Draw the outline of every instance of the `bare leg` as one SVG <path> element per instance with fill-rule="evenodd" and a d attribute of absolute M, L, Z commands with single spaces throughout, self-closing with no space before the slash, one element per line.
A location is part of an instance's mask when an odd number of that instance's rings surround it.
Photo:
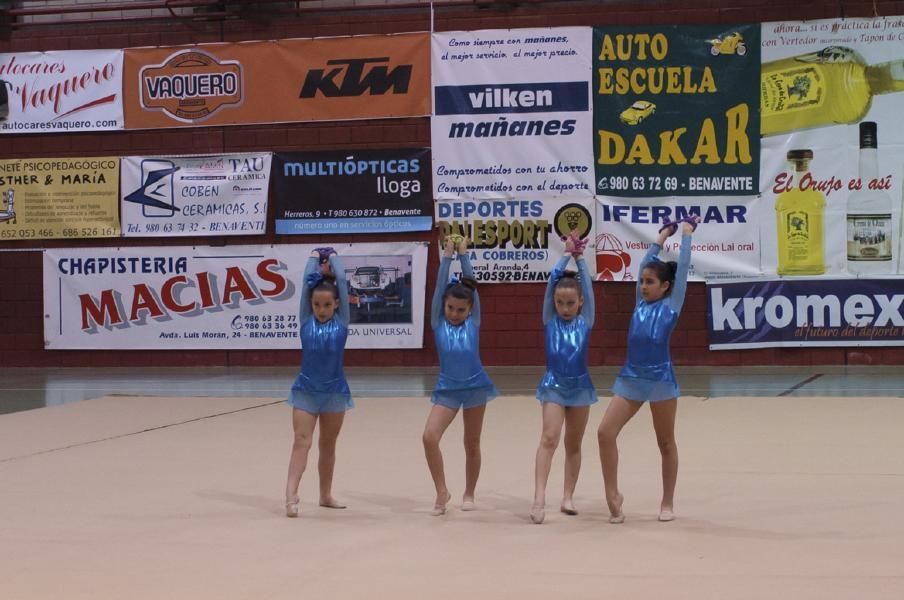
<path fill-rule="evenodd" d="M 678 468 L 678 452 L 675 437 L 675 424 L 677 409 L 677 399 L 673 399 L 650 403 L 653 424 L 661 456 L 662 468 L 663 490 L 659 520 L 664 521 L 670 521 L 674 519 L 674 493 L 676 485 Z"/>
<path fill-rule="evenodd" d="M 535 467 L 535 492 L 530 514 L 531 519 L 534 523 L 541 524 L 545 518 L 545 506 L 546 488 L 555 450 L 559 442 L 565 417 L 565 407 L 551 402 L 543 402 L 542 407 L 542 429 L 541 438 L 536 452 Z"/>
<path fill-rule="evenodd" d="M 581 446 L 583 437 L 589 417 L 590 409 L 589 405 L 565 408 L 564 445 L 566 455 L 565 462 L 564 491 L 560 509 L 563 513 L 576 516 L 577 512 L 574 506 L 573 497 L 579 475 L 581 464 Z"/>
<path fill-rule="evenodd" d="M 479 406 L 463 410 L 464 440 L 464 446 L 466 458 L 466 483 L 462 503 L 462 511 L 475 510 L 475 490 L 481 467 L 481 453 L 480 442 L 486 405 Z"/>
<path fill-rule="evenodd" d="M 623 427 L 638 411 L 642 403 L 630 401 L 620 396 L 615 395 L 611 400 L 598 429 L 598 438 L 605 489 L 606 500 L 610 511 L 610 522 L 617 523 L 623 522 L 624 518 L 622 507 L 624 499 L 618 488 L 618 452 L 616 440 Z"/>
<path fill-rule="evenodd" d="M 319 454 L 318 469 L 320 481 L 320 506 L 324 507 L 342 509 L 347 507 L 336 501 L 332 495 L 332 485 L 336 454 L 336 442 L 344 420 L 345 412 L 338 413 L 321 413 L 319 417 L 320 424 L 319 439 Z"/>
<path fill-rule="evenodd" d="M 293 408 L 292 417 L 294 436 L 290 458 L 286 488 L 286 507 L 287 517 L 298 517 L 298 490 L 301 478 L 306 468 L 309 450 L 312 444 L 313 433 L 317 420 L 317 415 L 312 414 L 305 411 Z"/>
<path fill-rule="evenodd" d="M 456 415 L 457 411 L 441 405 L 434 404 L 428 417 L 423 436 L 423 441 L 427 463 L 436 488 L 436 498 L 432 513 L 435 517 L 444 514 L 446 510 L 446 505 L 451 497 L 445 482 L 443 459 L 439 445 L 442 436 Z"/>

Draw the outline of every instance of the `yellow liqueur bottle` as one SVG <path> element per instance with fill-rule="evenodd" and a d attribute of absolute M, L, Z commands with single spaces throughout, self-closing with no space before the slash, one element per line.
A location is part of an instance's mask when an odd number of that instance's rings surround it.
<path fill-rule="evenodd" d="M 813 189 L 800 190 L 800 182 L 809 172 L 809 163 L 814 153 L 809 149 L 788 151 L 787 157 L 793 172 L 792 180 L 788 189 L 777 196 L 775 206 L 776 214 L 778 249 L 778 266 L 777 271 L 779 275 L 818 275 L 825 273 L 824 246 L 824 218 L 825 198 L 823 194 Z"/>
<path fill-rule="evenodd" d="M 849 124 L 859 122 L 868 112 L 874 95 L 904 91 L 904 59 L 868 66 L 857 52 L 849 48 L 833 46 L 816 52 L 765 63 L 761 66 L 761 135 L 767 136 L 835 124 Z"/>

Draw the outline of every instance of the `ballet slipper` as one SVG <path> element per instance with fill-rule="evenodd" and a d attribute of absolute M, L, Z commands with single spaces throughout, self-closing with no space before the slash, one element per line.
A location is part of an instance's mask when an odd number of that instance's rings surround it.
<path fill-rule="evenodd" d="M 669 522 L 674 520 L 675 516 L 672 510 L 663 510 L 659 513 L 658 520 L 662 522 Z"/>
<path fill-rule="evenodd" d="M 297 518 L 299 515 L 299 505 L 300 501 L 297 497 L 293 500 L 287 501 L 285 505 L 286 509 L 286 516 L 289 518 Z"/>
<path fill-rule="evenodd" d="M 476 505 L 473 499 L 467 499 L 462 501 L 461 510 L 466 512 L 471 511 L 476 511 Z"/>
<path fill-rule="evenodd" d="M 441 516 L 445 514 L 447 510 L 447 504 L 451 498 L 451 494 L 447 492 L 444 500 L 440 501 L 439 496 L 430 513 L 432 517 L 433 516 Z"/>
<path fill-rule="evenodd" d="M 331 498 L 325 500 L 321 500 L 319 506 L 332 509 L 346 509 L 348 506 L 337 501 L 331 497 Z"/>
<path fill-rule="evenodd" d="M 545 519 L 545 511 L 544 507 L 533 506 L 530 511 L 530 520 L 535 524 L 542 524 Z"/>
<path fill-rule="evenodd" d="M 625 520 L 625 516 L 622 509 L 624 502 L 624 496 L 619 493 L 619 501 L 617 504 L 616 511 L 609 516 L 608 522 L 612 524 L 622 524 Z"/>
<path fill-rule="evenodd" d="M 578 514 L 578 512 L 571 501 L 567 502 L 563 502 L 560 507 L 560 511 L 565 514 L 570 516 L 574 516 Z"/>

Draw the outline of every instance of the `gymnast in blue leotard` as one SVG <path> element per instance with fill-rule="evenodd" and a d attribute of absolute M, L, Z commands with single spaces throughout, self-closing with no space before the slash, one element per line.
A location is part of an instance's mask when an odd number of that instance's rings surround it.
<path fill-rule="evenodd" d="M 431 310 L 431 322 L 440 363 L 440 373 L 432 395 L 432 407 L 422 436 L 427 463 L 436 488 L 436 500 L 431 513 L 436 516 L 444 514 L 451 496 L 446 485 L 442 455 L 439 444 L 443 434 L 461 408 L 463 417 L 466 464 L 466 483 L 461 508 L 466 511 L 475 509 L 474 495 L 481 464 L 480 439 L 486 404 L 497 395 L 497 390 L 481 365 L 479 350 L 480 305 L 467 248 L 468 239 L 461 239 L 456 246 L 450 235 L 445 240 Z M 456 249 L 461 263 L 463 280 L 449 282 L 449 271 Z"/>
<path fill-rule="evenodd" d="M 329 508 L 346 508 L 333 498 L 331 489 L 335 460 L 336 442 L 347 410 L 354 406 L 344 372 L 343 361 L 350 317 L 346 280 L 341 262 L 332 248 L 321 248 L 312 252 L 305 269 L 300 292 L 299 331 L 302 343 L 303 359 L 300 372 L 292 385 L 288 401 L 292 409 L 294 439 L 289 465 L 286 492 L 286 515 L 297 518 L 299 511 L 298 487 L 306 466 L 315 426 L 320 421 L 319 451 L 320 505 Z"/>
<path fill-rule="evenodd" d="M 594 323 L 595 306 L 590 275 L 583 257 L 583 246 L 579 251 L 576 245 L 582 243 L 576 235 L 566 238 L 566 253 L 552 270 L 544 298 L 543 315 L 547 368 L 535 394 L 542 407 L 542 434 L 536 454 L 535 471 L 535 493 L 530 515 L 531 521 L 538 524 L 544 522 L 546 488 L 553 458 L 564 427 L 566 456 L 564 493 L 560 509 L 565 514 L 576 515 L 573 498 L 581 463 L 581 443 L 588 419 L 590 406 L 597 402 L 597 395 L 588 371 L 588 350 L 590 333 Z M 578 269 L 577 275 L 564 270 L 573 255 Z"/>
<path fill-rule="evenodd" d="M 657 258 L 666 239 L 678 230 L 678 224 L 662 229 L 656 242 L 652 244 L 640 265 L 636 296 L 636 306 L 629 326 L 627 360 L 613 387 L 614 395 L 599 426 L 598 435 L 606 498 L 610 512 L 610 523 L 624 522 L 623 504 L 624 498 L 619 490 L 617 478 L 618 458 L 617 437 L 623 427 L 637 412 L 644 402 L 649 402 L 662 462 L 663 492 L 659 516 L 660 521 L 674 520 L 674 492 L 677 478 L 678 458 L 674 429 L 679 389 L 674 373 L 669 350 L 669 342 L 684 302 L 691 251 L 691 238 L 699 218 L 690 218 L 682 224 L 682 238 L 678 262 L 664 263 Z"/>

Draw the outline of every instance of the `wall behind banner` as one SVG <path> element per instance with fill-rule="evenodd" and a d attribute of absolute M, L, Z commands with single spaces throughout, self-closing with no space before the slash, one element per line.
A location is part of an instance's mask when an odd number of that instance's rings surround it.
<path fill-rule="evenodd" d="M 427 147 L 430 143 L 429 119 L 410 119 L 70 134 L 5 136 L 0 142 L 0 158 L 289 151 L 392 147 Z M 803 3 L 790 0 L 638 0 L 622 2 L 541 2 L 523 7 L 503 4 L 479 7 L 438 8 L 433 16 L 436 31 L 500 28 L 652 24 L 757 23 L 771 21 L 873 16 L 874 5 L 880 15 L 904 15 L 904 1 L 830 0 Z M 426 8 L 310 13 L 296 19 L 194 23 L 176 20 L 78 25 L 34 25 L 0 34 L 0 52 L 111 48 L 302 37 L 374 34 L 430 30 L 430 14 Z M 295 365 L 298 361 L 298 351 L 44 351 L 43 328 L 42 262 L 39 243 L 2 242 L 0 256 L 0 364 L 6 366 L 114 366 Z M 752 364 L 900 364 L 904 359 L 904 348 L 815 348 L 709 352 L 707 345 L 704 284 L 691 283 L 684 312 L 672 341 L 673 355 L 678 364 L 725 365 Z M 486 365 L 543 364 L 541 312 L 544 284 L 494 284 L 481 287 L 483 315 L 482 355 Z M 590 364 L 618 365 L 623 361 L 627 328 L 634 302 L 634 287 L 630 283 L 595 284 L 599 316 L 591 344 Z M 48 241 L 47 246 L 62 247 L 212 244 L 414 241 L 431 239 L 431 235 L 416 233 L 294 238 L 269 233 L 265 236 L 238 236 L 223 240 L 209 238 Z M 432 334 L 426 332 L 424 350 L 353 350 L 346 352 L 348 366 L 436 365 Z M 432 291 L 437 263 L 436 253 L 429 252 L 428 293 Z"/>

